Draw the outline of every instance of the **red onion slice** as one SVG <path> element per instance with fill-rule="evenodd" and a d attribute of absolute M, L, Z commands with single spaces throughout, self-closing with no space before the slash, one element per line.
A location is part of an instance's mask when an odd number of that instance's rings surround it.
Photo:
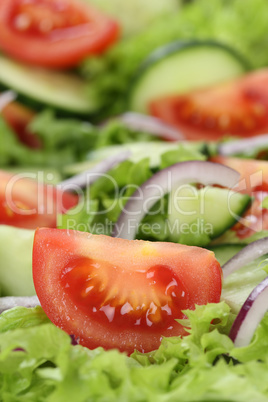
<path fill-rule="evenodd" d="M 128 128 L 136 130 L 144 131 L 150 134 L 163 139 L 167 140 L 176 141 L 185 139 L 184 135 L 179 131 L 175 128 L 163 122 L 161 119 L 150 116 L 132 112 L 127 112 L 117 117 L 117 119 L 124 123 Z"/>
<path fill-rule="evenodd" d="M 228 156 L 233 155 L 247 151 L 258 147 L 267 146 L 268 148 L 268 134 L 264 134 L 257 136 L 253 137 L 219 144 L 218 149 L 219 154 L 224 156 Z"/>
<path fill-rule="evenodd" d="M 241 268 L 245 265 L 264 255 L 268 253 L 268 237 L 253 242 L 246 246 L 233 257 L 222 266 L 223 274 L 224 279 L 229 275 Z"/>
<path fill-rule="evenodd" d="M 11 90 L 9 90 L 0 94 L 0 112 L 10 103 L 15 100 L 17 96 L 16 93 Z"/>
<path fill-rule="evenodd" d="M 0 314 L 4 311 L 12 308 L 20 306 L 25 307 L 29 307 L 27 308 L 34 307 L 41 304 L 40 303 L 37 297 L 38 296 L 33 296 L 29 297 L 0 297 Z"/>
<path fill-rule="evenodd" d="M 257 327 L 261 321 L 268 309 L 268 276 L 253 290 L 243 305 L 240 311 L 233 324 L 229 335 L 231 339 L 236 347 L 240 347 L 247 346 L 250 342 L 252 338 Z"/>
<path fill-rule="evenodd" d="M 131 156 L 131 152 L 129 150 L 125 150 L 119 154 L 113 155 L 93 166 L 92 168 L 63 181 L 57 185 L 58 189 L 70 191 L 78 188 L 80 189 L 89 186 L 95 182 L 99 178 L 101 174 L 104 174 L 117 165 L 122 162 L 126 160 Z"/>
<path fill-rule="evenodd" d="M 166 194 L 170 192 L 179 185 L 191 183 L 201 183 L 205 185 L 217 184 L 226 187 L 232 187 L 238 182 L 240 175 L 238 172 L 226 166 L 217 163 L 202 161 L 189 161 L 185 162 L 180 162 L 158 172 L 138 188 L 126 204 L 117 222 L 114 227 L 112 234 L 113 237 L 119 237 L 130 240 L 134 239 L 140 222 L 149 211 L 154 204 Z"/>

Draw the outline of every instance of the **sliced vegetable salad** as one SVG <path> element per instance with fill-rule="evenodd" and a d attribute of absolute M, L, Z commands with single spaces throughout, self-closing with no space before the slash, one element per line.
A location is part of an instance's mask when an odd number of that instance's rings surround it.
<path fill-rule="evenodd" d="M 72 0 L 8 0 L 0 6 L 0 348 L 0 401 L 192 401 L 268 401 L 267 371 L 268 219 L 268 145 L 267 62 L 265 53 L 268 16 L 265 0 L 203 1 L 140 1 Z"/>

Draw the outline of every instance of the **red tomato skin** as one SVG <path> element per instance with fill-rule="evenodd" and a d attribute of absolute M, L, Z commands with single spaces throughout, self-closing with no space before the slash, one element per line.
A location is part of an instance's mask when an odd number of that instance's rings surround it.
<path fill-rule="evenodd" d="M 37 135 L 29 131 L 27 127 L 32 120 L 34 118 L 35 114 L 32 110 L 17 102 L 11 102 L 3 108 L 1 112 L 2 116 L 8 125 L 12 128 L 14 132 L 17 136 L 20 141 L 21 142 L 29 147 L 34 149 L 38 149 L 42 147 L 41 141 Z"/>
<path fill-rule="evenodd" d="M 78 0 L 66 0 L 62 1 L 54 0 L 32 0 L 30 3 L 25 0 L 5 0 L 0 3 L 0 48 L 12 57 L 26 63 L 43 67 L 52 68 L 67 68 L 75 66 L 81 62 L 85 57 L 102 53 L 116 41 L 119 36 L 120 31 L 118 23 L 109 17 L 107 17 L 90 5 Z"/>
<path fill-rule="evenodd" d="M 151 296 L 161 304 L 161 300 L 171 296 L 167 296 L 163 289 L 168 289 L 165 284 L 165 277 L 156 277 L 153 289 L 147 282 L 146 276 L 140 277 L 143 270 L 150 275 L 152 267 L 161 266 L 167 267 L 187 293 L 186 298 L 182 302 L 183 309 L 194 309 L 196 304 L 216 303 L 220 301 L 222 274 L 220 266 L 211 252 L 204 249 L 170 243 L 148 242 L 137 240 L 133 241 L 112 238 L 107 236 L 71 231 L 55 229 L 38 229 L 35 234 L 33 253 L 33 278 L 37 294 L 43 308 L 51 321 L 68 333 L 79 339 L 79 343 L 89 348 L 101 346 L 107 349 L 116 348 L 129 354 L 136 349 L 145 352 L 158 348 L 163 336 L 179 336 L 187 334 L 182 326 L 176 322 L 174 318 L 184 318 L 183 314 L 176 305 L 171 307 L 174 320 L 165 322 L 156 322 L 151 327 L 147 325 L 133 325 L 129 316 L 122 313 L 122 307 L 129 303 L 132 307 L 136 300 L 142 300 L 146 305 L 151 306 Z M 109 307 L 118 306 L 121 310 L 121 324 L 118 317 L 115 322 L 104 314 L 100 316 L 101 306 L 107 306 L 107 302 Z M 103 292 L 103 300 L 96 300 L 96 292 L 92 300 L 87 297 L 87 286 L 93 287 L 97 285 L 100 293 Z M 85 275 L 88 260 L 88 272 L 87 282 L 80 283 L 80 290 L 76 285 L 81 273 Z M 70 272 L 73 282 L 65 280 Z"/>
<path fill-rule="evenodd" d="M 264 198 L 268 196 L 268 161 L 249 159 L 244 159 L 232 157 L 216 156 L 209 159 L 213 162 L 220 163 L 228 166 L 239 172 L 241 176 L 237 190 L 243 193 L 249 194 L 254 198 L 251 207 L 246 211 L 241 220 L 231 229 L 236 232 L 237 236 L 242 239 L 246 238 L 262 230 L 268 230 L 268 210 L 262 207 L 262 202 Z"/>
<path fill-rule="evenodd" d="M 78 203 L 78 196 L 69 193 L 60 191 L 54 186 L 41 184 L 34 180 L 27 178 L 27 175 L 21 174 L 15 175 L 5 171 L 0 171 L 0 224 L 4 224 L 27 229 L 35 229 L 42 226 L 56 228 L 57 224 L 57 213 L 63 213 Z"/>
<path fill-rule="evenodd" d="M 171 95 L 152 101 L 149 106 L 149 113 L 161 119 L 165 122 L 178 128 L 185 136 L 188 140 L 217 140 L 225 136 L 234 135 L 240 137 L 249 137 L 267 132 L 268 128 L 268 69 L 264 69 L 246 75 L 241 78 L 215 86 L 179 95 Z"/>

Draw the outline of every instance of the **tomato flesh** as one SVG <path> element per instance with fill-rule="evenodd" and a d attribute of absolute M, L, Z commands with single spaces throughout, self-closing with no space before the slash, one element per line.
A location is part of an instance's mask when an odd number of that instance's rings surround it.
<path fill-rule="evenodd" d="M 34 180 L 28 178 L 24 175 L 15 175 L 5 171 L 0 171 L 0 224 L 4 224 L 22 228 L 33 229 L 39 226 L 53 227 L 57 227 L 57 213 L 63 213 L 78 203 L 78 197 L 69 193 L 60 191 L 53 186 L 41 184 Z"/>
<path fill-rule="evenodd" d="M 254 191 L 254 200 L 252 205 L 244 215 L 242 221 L 237 223 L 232 229 L 236 233 L 239 238 L 244 239 L 252 235 L 257 232 L 264 230 L 268 230 L 268 209 L 262 207 L 262 202 L 264 198 L 268 196 L 268 192 L 258 191 Z"/>
<path fill-rule="evenodd" d="M 168 123 L 175 126 L 184 133 L 187 139 L 192 140 L 204 139 L 207 140 L 217 140 L 226 135 L 233 135 L 241 137 L 249 137 L 267 132 L 268 128 L 268 69 L 264 69 L 247 75 L 236 80 L 213 87 L 184 94 L 168 96 L 152 101 L 149 107 L 150 113 Z"/>
<path fill-rule="evenodd" d="M 119 35 L 119 28 L 118 23 L 106 16 L 85 2 L 76 0 L 6 0 L 0 3 L 0 45 L 1 49 L 13 57 L 27 63 L 44 67 L 59 68 L 64 68 L 76 66 L 80 62 L 86 57 L 93 54 L 98 54 L 104 51 L 115 42 Z"/>
<path fill-rule="evenodd" d="M 11 102 L 4 107 L 1 112 L 2 115 L 7 124 L 12 128 L 14 132 L 17 136 L 20 141 L 31 148 L 35 148 L 37 149 L 43 147 L 40 138 L 35 134 L 29 131 L 27 126 L 31 122 L 35 115 L 35 113 L 30 109 L 24 106 L 17 102 Z"/>
<path fill-rule="evenodd" d="M 138 326 L 144 329 L 157 328 L 167 329 L 169 327 L 173 326 L 174 319 L 183 317 L 181 310 L 187 309 L 188 301 L 187 290 L 172 269 L 164 265 L 157 265 L 152 267 L 147 270 L 140 270 L 135 273 L 135 278 L 131 278 L 128 272 L 107 262 L 99 261 L 92 261 L 89 259 L 80 259 L 76 260 L 71 268 L 69 264 L 66 270 L 62 275 L 62 283 L 70 297 L 79 308 L 87 315 L 91 315 L 99 322 L 112 328 L 116 326 L 123 329 L 134 328 Z M 140 295 L 132 289 L 139 287 L 148 290 Z M 119 291 L 118 283 L 124 282 L 124 289 Z"/>
<path fill-rule="evenodd" d="M 85 16 L 81 11 L 76 9 L 75 4 L 70 4 L 61 0 L 56 0 L 52 1 L 46 0 L 32 0 L 31 2 L 18 0 L 13 1 L 13 7 L 10 13 L 8 22 L 14 31 L 22 35 L 39 37 L 48 36 L 52 39 L 55 34 L 54 30 L 70 28 L 76 26 L 80 27 L 80 26 L 89 22 Z M 83 25 L 82 27 L 79 29 L 83 29 Z"/>
<path fill-rule="evenodd" d="M 254 195 L 254 192 L 263 191 L 268 191 L 268 161 L 264 161 L 252 159 L 244 159 L 232 157 L 216 156 L 209 159 L 214 162 L 223 164 L 239 172 L 241 176 L 240 177 L 238 191 L 242 192 L 247 194 Z"/>
<path fill-rule="evenodd" d="M 219 302 L 221 291 L 221 269 L 212 252 L 204 249 L 176 244 L 140 241 L 131 241 L 69 230 L 49 229 L 38 229 L 35 235 L 33 251 L 33 278 L 38 297 L 45 312 L 52 321 L 68 333 L 74 335 L 82 345 L 92 348 L 101 346 L 106 349 L 115 348 L 131 354 L 135 349 L 146 352 L 158 348 L 163 336 L 181 336 L 187 334 L 184 327 L 175 320 L 185 317 L 182 310 L 195 308 L 196 304 Z"/>
<path fill-rule="evenodd" d="M 262 230 L 268 230 L 268 210 L 262 207 L 262 202 L 264 198 L 268 196 L 268 162 L 259 160 L 248 159 L 244 159 L 232 157 L 215 156 L 210 159 L 213 162 L 224 164 L 238 171 L 241 175 L 237 190 L 243 193 L 247 193 L 253 197 L 253 201 L 251 206 L 245 213 L 240 221 L 231 229 L 236 232 L 237 236 L 242 239 L 246 238 Z"/>

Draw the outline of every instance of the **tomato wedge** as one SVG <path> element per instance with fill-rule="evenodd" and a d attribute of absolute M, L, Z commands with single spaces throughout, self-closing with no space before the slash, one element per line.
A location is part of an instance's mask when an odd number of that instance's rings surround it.
<path fill-rule="evenodd" d="M 41 141 L 37 135 L 29 131 L 28 126 L 32 119 L 34 118 L 35 114 L 32 110 L 17 102 L 11 102 L 2 109 L 1 114 L 4 119 L 8 125 L 12 128 L 14 132 L 17 136 L 20 141 L 31 148 L 41 148 Z"/>
<path fill-rule="evenodd" d="M 0 224 L 4 224 L 22 228 L 32 229 L 43 226 L 56 228 L 57 216 L 58 213 L 63 213 L 78 203 L 78 196 L 58 190 L 55 186 L 41 184 L 36 181 L 29 178 L 30 174 L 19 174 L 15 175 L 5 171 L 0 171 Z"/>
<path fill-rule="evenodd" d="M 232 157 L 215 156 L 210 158 L 211 161 L 225 165 L 232 168 L 240 173 L 239 191 L 247 194 L 254 195 L 254 192 L 259 191 L 268 191 L 268 162 L 266 161 L 251 159 L 244 159 Z"/>
<path fill-rule="evenodd" d="M 118 23 L 106 16 L 87 3 L 77 0 L 5 0 L 0 2 L 0 48 L 11 56 L 24 62 L 45 67 L 60 68 L 75 66 L 88 55 L 103 53 L 117 38 L 119 34 L 119 28 Z"/>
<path fill-rule="evenodd" d="M 219 302 L 221 291 L 221 269 L 212 252 L 204 249 L 176 244 L 122 239 L 74 231 L 55 229 L 37 229 L 35 236 L 33 250 L 33 279 L 38 297 L 44 310 L 53 323 L 77 338 L 82 345 L 91 348 L 101 346 L 107 349 L 114 348 L 131 353 L 136 349 L 147 352 L 157 348 L 163 336 L 186 335 L 185 329 L 175 319 L 184 318 L 183 309 L 194 309 L 196 304 L 202 305 L 211 302 Z"/>
<path fill-rule="evenodd" d="M 234 226 L 232 230 L 234 230 L 239 238 L 246 238 L 253 234 L 262 230 L 268 230 L 268 209 L 262 207 L 262 203 L 265 197 L 268 197 L 268 162 L 259 160 L 249 159 L 245 159 L 230 157 L 216 156 L 211 158 L 211 161 L 226 165 L 238 171 L 241 175 L 238 191 L 251 195 L 254 199 L 251 206 L 244 215 L 242 220 Z"/>
<path fill-rule="evenodd" d="M 203 139 L 208 140 L 216 140 L 226 135 L 233 135 L 241 137 L 249 137 L 267 132 L 268 128 L 268 69 L 264 69 L 249 74 L 239 79 L 213 87 L 180 95 L 169 96 L 152 101 L 149 107 L 151 114 L 176 127 L 183 132 L 188 139 L 193 140 Z"/>

